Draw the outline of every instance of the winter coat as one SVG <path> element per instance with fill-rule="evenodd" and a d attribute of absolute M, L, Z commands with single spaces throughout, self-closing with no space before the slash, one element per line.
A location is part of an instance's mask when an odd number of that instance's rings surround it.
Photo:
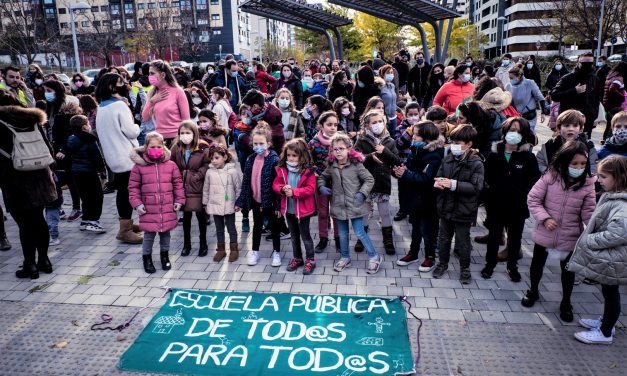
<path fill-rule="evenodd" d="M 260 91 L 265 94 L 274 94 L 274 87 L 277 81 L 274 77 L 262 70 L 257 70 L 255 73 L 255 80 L 258 86 Z"/>
<path fill-rule="evenodd" d="M 365 159 L 363 155 L 352 149 L 349 153 L 349 162 L 341 169 L 336 159 L 333 156 L 330 164 L 317 179 L 317 189 L 323 186 L 332 188 L 331 205 L 331 209 L 330 213 L 331 217 L 340 220 L 347 220 L 357 218 L 361 218 L 369 214 L 369 206 L 366 201 L 359 203 L 355 200 L 356 193 L 360 192 L 366 197 L 368 197 L 374 185 L 374 179 L 363 164 Z"/>
<path fill-rule="evenodd" d="M 611 192 L 603 194 L 587 226 L 576 245 L 575 250 L 567 266 L 568 270 L 606 285 L 627 285 L 627 243 L 625 236 L 627 232 L 627 192 Z"/>
<path fill-rule="evenodd" d="M 346 133 L 359 131 L 359 124 L 356 124 L 354 116 L 353 118 L 349 117 L 344 117 L 343 115 L 339 114 L 338 115 L 339 119 L 338 130 Z"/>
<path fill-rule="evenodd" d="M 544 97 L 539 88 L 533 80 L 527 79 L 523 79 L 519 84 L 515 85 L 511 83 L 507 86 L 506 90 L 512 93 L 512 103 L 518 112 L 522 114 L 532 111 L 535 113 L 538 102 L 544 101 Z"/>
<path fill-rule="evenodd" d="M 147 213 L 139 216 L 139 226 L 142 231 L 151 232 L 167 232 L 177 227 L 178 217 L 174 209 L 174 203 L 185 205 L 185 197 L 181 175 L 178 168 L 174 162 L 170 160 L 170 151 L 165 148 L 163 157 L 158 161 L 151 160 L 145 153 L 145 148 L 141 147 L 133 150 L 131 154 L 131 159 L 135 164 L 131 171 L 129 182 L 129 201 L 132 207 L 136 208 L 143 204 Z"/>
<path fill-rule="evenodd" d="M 381 89 L 381 93 L 380 96 L 384 103 L 384 109 L 386 116 L 390 119 L 396 118 L 397 100 L 396 88 L 393 83 L 386 82 Z"/>
<path fill-rule="evenodd" d="M 577 190 L 572 187 L 566 188 L 561 177 L 556 174 L 554 170 L 550 170 L 539 179 L 529 193 L 527 200 L 528 208 L 536 222 L 532 235 L 532 240 L 537 244 L 549 248 L 567 252 L 573 251 L 576 243 L 584 228 L 588 223 L 596 205 L 594 184 L 595 178 L 591 177 L 586 179 L 585 185 Z M 544 225 L 544 221 L 550 218 L 556 220 L 558 227 L 553 231 L 547 230 Z"/>
<path fill-rule="evenodd" d="M 563 68 L 559 71 L 554 68 L 552 69 L 550 73 L 547 77 L 545 84 L 545 87 L 550 91 L 554 88 L 562 77 L 570 73 L 565 67 L 561 67 Z"/>
<path fill-rule="evenodd" d="M 419 100 L 423 98 L 427 92 L 428 86 L 428 78 L 432 67 L 428 64 L 424 62 L 424 65 L 421 69 L 417 64 L 413 66 L 409 72 L 408 76 L 407 85 L 407 90 L 410 96 L 418 98 Z"/>
<path fill-rule="evenodd" d="M 620 108 L 624 101 L 625 100 L 624 93 L 625 90 L 620 90 L 618 85 L 612 85 L 614 81 L 618 81 L 620 83 L 624 85 L 624 78 L 619 72 L 615 71 L 611 71 L 608 75 L 604 83 L 603 105 L 607 112 L 616 108 Z"/>
<path fill-rule="evenodd" d="M 550 94 L 553 100 L 560 102 L 560 113 L 570 109 L 575 109 L 580 111 L 585 115 L 586 121 L 584 128 L 585 132 L 591 130 L 594 126 L 594 120 L 598 117 L 599 104 L 603 98 L 603 84 L 594 73 L 584 74 L 577 68 L 574 72 L 567 75 L 562 78 L 553 89 Z M 586 92 L 578 94 L 575 88 L 578 84 L 582 84 L 586 85 Z"/>
<path fill-rule="evenodd" d="M 430 142 L 424 146 L 420 148 L 411 147 L 410 152 L 405 163 L 407 170 L 399 180 L 399 184 L 405 185 L 411 193 L 408 197 L 409 199 L 409 207 L 405 209 L 409 209 L 411 213 L 420 213 L 436 215 L 436 191 L 434 187 L 434 179 L 441 165 L 444 155 L 444 139 L 441 135 L 438 140 Z"/>
<path fill-rule="evenodd" d="M 290 140 L 294 138 L 305 138 L 305 128 L 301 116 L 299 116 L 299 112 L 295 110 L 292 110 L 290 116 L 288 125 L 286 131 L 284 131 L 285 136 L 285 140 Z"/>
<path fill-rule="evenodd" d="M 0 187 L 7 211 L 13 213 L 31 209 L 40 209 L 58 199 L 56 188 L 50 168 L 31 171 L 18 171 L 14 169 L 12 161 L 0 155 Z M 15 106 L 0 106 L 0 120 L 5 122 L 24 131 L 31 131 L 38 129 L 46 141 L 42 126 L 46 121 L 46 116 L 44 112 L 38 109 Z M 13 148 L 13 135 L 4 125 L 0 124 L 0 148 L 11 155 Z M 52 155 L 52 147 L 48 144 L 51 153 Z"/>
<path fill-rule="evenodd" d="M 61 153 L 65 154 L 68 152 L 64 149 L 67 144 L 69 138 L 73 133 L 70 126 L 70 119 L 76 115 L 82 114 L 82 112 L 79 105 L 70 102 L 62 104 L 52 122 L 50 122 L 51 126 L 52 145 L 53 147 L 55 158 L 57 153 L 61 152 Z M 57 159 L 56 169 L 58 170 L 71 171 L 71 158 L 64 158 L 62 159 Z"/>
<path fill-rule="evenodd" d="M 413 138 L 413 127 L 405 119 L 396 127 L 396 133 L 394 136 L 396 143 L 397 148 L 401 162 L 405 162 L 405 161 L 412 152 L 410 148 Z"/>
<path fill-rule="evenodd" d="M 480 194 L 484 184 L 484 167 L 482 158 L 476 150 L 470 150 L 459 159 L 449 153 L 445 156 L 436 176 L 450 179 L 458 181 L 455 191 L 449 189 L 439 190 L 437 200 L 437 209 L 439 217 L 447 220 L 464 223 L 472 223 L 476 220 Z"/>
<path fill-rule="evenodd" d="M 250 127 L 254 128 L 259 120 L 265 121 L 270 127 L 272 135 L 272 148 L 279 153 L 281 152 L 285 141 L 285 135 L 283 130 L 282 117 L 282 113 L 280 109 L 272 104 L 266 103 L 261 112 L 253 116 Z"/>
<path fill-rule="evenodd" d="M 611 69 L 607 64 L 603 64 L 595 73 L 596 75 L 599 79 L 602 85 L 604 84 L 608 76 Z"/>
<path fill-rule="evenodd" d="M 400 164 L 400 158 L 396 147 L 396 143 L 389 135 L 385 135 L 379 142 L 385 147 L 384 151 L 380 154 L 376 153 L 375 148 L 377 141 L 371 136 L 365 133 L 359 136 L 354 146 L 355 150 L 363 154 L 365 158 L 364 166 L 373 176 L 375 181 L 374 186 L 370 192 L 391 195 L 391 183 L 392 167 Z M 379 159 L 381 163 L 375 160 L 375 156 Z"/>
<path fill-rule="evenodd" d="M 235 200 L 240 196 L 242 184 L 242 174 L 234 163 L 226 163 L 223 169 L 218 169 L 210 165 L 206 172 L 202 194 L 202 203 L 205 207 L 207 214 L 224 216 L 235 213 Z"/>
<path fill-rule="evenodd" d="M 286 81 L 283 77 L 277 81 L 274 91 L 275 92 L 282 88 L 287 88 L 291 93 L 293 98 L 293 102 L 296 108 L 299 109 L 303 107 L 303 93 L 301 80 L 293 73 Z"/>
<path fill-rule="evenodd" d="M 472 83 L 460 83 L 459 80 L 454 80 L 444 83 L 435 96 L 433 101 L 433 105 L 437 105 L 442 107 L 450 114 L 455 113 L 458 105 L 468 98 L 471 98 L 475 87 Z"/>
<path fill-rule="evenodd" d="M 311 155 L 316 169 L 316 172 L 319 176 L 327 167 L 327 161 L 329 156 L 330 148 L 330 139 L 325 138 L 320 130 L 308 144 Z"/>
<path fill-rule="evenodd" d="M 532 68 L 528 69 L 525 64 L 523 70 L 523 74 L 526 79 L 533 80 L 539 88 L 542 86 L 541 79 L 541 74 L 537 64 L 533 64 Z"/>
<path fill-rule="evenodd" d="M 373 97 L 381 95 L 381 90 L 379 86 L 373 83 L 374 84 L 364 87 L 365 88 L 356 87 L 353 94 L 353 103 L 355 107 L 355 119 L 360 119 L 365 110 L 368 100 Z"/>
<path fill-rule="evenodd" d="M 340 97 L 344 97 L 350 101 L 352 98 L 353 85 L 349 83 L 345 84 L 338 83 L 338 84 L 330 86 L 328 90 L 327 97 L 331 102 Z"/>
<path fill-rule="evenodd" d="M 316 177 L 314 169 L 308 169 L 301 173 L 299 182 L 297 186 L 292 188 L 294 202 L 295 214 L 296 218 L 305 218 L 316 214 L 316 202 L 315 198 L 316 186 Z M 288 185 L 288 171 L 286 167 L 275 167 L 276 175 L 272 187 L 274 191 L 280 198 L 280 211 L 284 216 L 287 212 L 287 203 L 288 199 L 282 191 L 283 186 Z"/>
<path fill-rule="evenodd" d="M 203 190 L 204 180 L 210 161 L 208 154 L 209 144 L 203 140 L 199 140 L 198 144 L 191 154 L 187 163 L 185 160 L 185 148 L 176 143 L 173 146 L 171 150 L 171 159 L 177 166 L 181 174 L 183 182 L 186 201 L 183 211 L 192 212 L 203 211 Z"/>
<path fill-rule="evenodd" d="M 538 161 L 540 172 L 543 173 L 549 168 L 550 162 L 557 151 L 561 148 L 564 143 L 564 139 L 560 136 L 549 139 L 546 143 L 542 145 L 541 150 L 537 153 L 536 157 Z M 588 148 L 589 153 L 588 157 L 590 164 L 590 170 L 592 174 L 596 174 L 598 158 L 598 154 L 593 142 L 587 139 L 585 133 L 580 133 L 576 139 L 577 140 L 583 142 Z"/>
<path fill-rule="evenodd" d="M 613 135 L 605 141 L 604 145 L 601 146 L 598 151 L 598 159 L 599 161 L 606 157 L 614 154 L 621 155 L 627 157 L 627 144 L 622 145 L 615 143 Z"/>
<path fill-rule="evenodd" d="M 434 97 L 438 93 L 444 82 L 439 79 L 433 78 L 429 82 L 427 88 L 425 92 L 424 97 L 416 99 L 420 100 L 422 99 L 422 108 L 426 111 L 430 108 L 433 102 Z"/>
<path fill-rule="evenodd" d="M 115 99 L 101 101 L 96 117 L 98 126 L 98 135 L 103 154 L 108 167 L 115 173 L 121 173 L 130 171 L 133 167 L 134 163 L 128 156 L 130 151 L 139 145 L 137 139 L 140 133 L 140 129 L 135 123 L 131 112 L 128 106 L 123 101 Z"/>
<path fill-rule="evenodd" d="M 280 202 L 279 197 L 274 195 L 272 187 L 276 174 L 275 168 L 279 160 L 278 154 L 273 150 L 269 150 L 265 157 L 261 172 L 261 180 L 260 184 L 261 190 L 261 209 L 267 209 L 278 210 Z M 244 170 L 244 174 L 241 188 L 241 192 L 237 199 L 235 205 L 240 208 L 252 209 L 253 200 L 252 185 L 251 180 L 254 161 L 258 154 L 251 154 L 246 161 Z"/>
<path fill-rule="evenodd" d="M 494 217 L 498 222 L 510 219 L 522 219 L 530 217 L 527 205 L 527 195 L 540 176 L 537 160 L 531 151 L 533 145 L 527 144 L 520 145 L 518 149 L 512 153 L 508 163 L 504 154 L 505 146 L 502 141 L 493 145 L 493 149 L 487 158 L 485 165 L 485 177 L 484 181 L 487 188 L 486 200 L 485 204 L 490 213 L 490 217 Z"/>
<path fill-rule="evenodd" d="M 105 164 L 99 147 L 97 143 L 97 138 L 94 134 L 82 131 L 69 137 L 67 144 L 64 148 L 64 151 L 68 153 L 66 158 L 70 158 L 72 162 L 71 167 L 72 172 L 105 172 Z"/>

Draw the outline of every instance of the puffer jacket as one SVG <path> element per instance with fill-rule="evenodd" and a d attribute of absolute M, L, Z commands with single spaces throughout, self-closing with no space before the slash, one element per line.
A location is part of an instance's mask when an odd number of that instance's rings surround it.
<path fill-rule="evenodd" d="M 624 79 L 620 73 L 616 71 L 611 71 L 608 75 L 604 83 L 603 96 L 603 105 L 606 111 L 621 107 L 621 106 L 625 99 L 623 93 L 618 89 L 618 85 L 613 85 L 614 81 L 624 84 Z"/>
<path fill-rule="evenodd" d="M 316 203 L 315 199 L 316 181 L 315 168 L 305 170 L 301 175 L 297 186 L 292 188 L 296 218 L 304 218 L 316 214 Z M 275 167 L 277 175 L 275 178 L 272 186 L 275 193 L 280 196 L 280 209 L 282 214 L 285 215 L 287 211 L 287 203 L 288 199 L 281 190 L 286 185 L 288 185 L 288 170 L 284 167 Z"/>
<path fill-rule="evenodd" d="M 329 155 L 330 149 L 330 139 L 324 137 L 321 131 L 319 131 L 308 144 L 312 159 L 316 168 L 316 172 L 319 176 L 326 169 L 327 165 L 327 160 Z"/>
<path fill-rule="evenodd" d="M 437 105 L 443 107 L 449 114 L 454 114 L 458 105 L 468 98 L 471 98 L 475 87 L 472 83 L 468 82 L 463 84 L 458 81 L 460 80 L 454 80 L 444 83 L 435 96 L 433 101 L 433 105 Z"/>
<path fill-rule="evenodd" d="M 183 210 L 189 212 L 197 212 L 203 210 L 203 189 L 204 181 L 210 160 L 208 154 L 209 144 L 203 140 L 199 140 L 197 147 L 192 152 L 187 163 L 185 160 L 185 149 L 180 146 L 178 142 L 174 144 L 171 150 L 171 159 L 177 166 L 182 175 L 186 200 Z"/>
<path fill-rule="evenodd" d="M 627 285 L 627 243 L 625 236 L 627 232 L 627 192 L 612 192 L 603 194 L 586 228 L 577 242 L 574 252 L 567 266 L 568 270 L 606 285 Z"/>
<path fill-rule="evenodd" d="M 178 168 L 175 163 L 170 160 L 170 151 L 165 148 L 163 157 L 158 161 L 153 161 L 145 154 L 144 147 L 133 149 L 131 159 L 135 164 L 131 171 L 129 182 L 129 200 L 132 207 L 136 208 L 143 204 L 147 213 L 139 217 L 141 231 L 154 232 L 166 232 L 176 228 L 178 221 L 177 214 L 174 210 L 174 203 L 185 205 L 185 198 L 182 179 Z"/>
<path fill-rule="evenodd" d="M 369 212 L 369 206 L 366 202 L 358 203 L 355 199 L 355 193 L 360 192 L 366 197 L 368 197 L 374 185 L 374 179 L 363 164 L 365 159 L 363 155 L 352 149 L 349 153 L 349 163 L 341 169 L 336 159 L 332 156 L 331 164 L 317 179 L 317 188 L 324 186 L 330 186 L 332 190 L 331 203 L 331 217 L 339 220 L 347 220 L 366 216 Z"/>
<path fill-rule="evenodd" d="M 437 205 L 438 214 L 441 218 L 452 221 L 464 223 L 471 223 L 476 220 L 480 194 L 484 184 L 484 167 L 482 158 L 479 152 L 475 150 L 469 150 L 459 160 L 449 152 L 444 158 L 436 177 L 442 177 L 458 181 L 455 192 L 447 188 L 438 192 Z"/>
<path fill-rule="evenodd" d="M 561 136 L 559 135 L 549 140 L 544 144 L 542 145 L 541 150 L 537 153 L 536 157 L 538 161 L 539 169 L 543 173 L 549 168 L 550 162 L 555 154 L 562 147 L 566 140 Z M 575 140 L 585 143 L 588 148 L 589 153 L 588 157 L 590 164 L 590 170 L 592 174 L 596 174 L 598 159 L 598 154 L 593 142 L 587 139 L 586 133 L 580 133 Z"/>
<path fill-rule="evenodd" d="M 105 171 L 105 166 L 103 158 L 97 142 L 97 138 L 94 134 L 82 131 L 69 137 L 67 143 L 64 147 L 65 150 L 72 162 L 71 167 L 71 172 L 101 172 Z"/>
<path fill-rule="evenodd" d="M 577 190 L 566 188 L 562 179 L 553 170 L 549 170 L 538 181 L 529 192 L 527 203 L 529 210 L 536 221 L 536 225 L 532 233 L 532 240 L 536 243 L 545 247 L 567 252 L 571 252 L 575 247 L 577 240 L 590 219 L 596 205 L 594 184 L 595 178 L 591 177 L 587 179 L 585 185 Z M 554 219 L 558 225 L 557 229 L 550 231 L 544 227 L 544 221 L 550 218 Z"/>
<path fill-rule="evenodd" d="M 261 120 L 265 121 L 270 127 L 272 135 L 272 148 L 280 153 L 285 142 L 285 136 L 282 121 L 282 113 L 279 108 L 270 103 L 266 103 L 261 111 L 253 116 L 252 121 L 250 125 L 251 129 L 257 126 L 257 122 Z"/>
<path fill-rule="evenodd" d="M 211 166 L 207 169 L 204 181 L 204 185 L 202 193 L 202 203 L 205 207 L 207 214 L 224 216 L 235 213 L 235 200 L 240 196 L 242 184 L 242 174 L 234 163 L 227 163 L 221 170 Z"/>
<path fill-rule="evenodd" d="M 407 209 L 420 214 L 421 212 L 427 215 L 436 215 L 436 191 L 434 187 L 434 178 L 440 167 L 443 159 L 444 149 L 444 137 L 440 136 L 438 140 L 430 142 L 421 148 L 412 147 L 409 149 L 410 153 L 406 161 L 407 170 L 399 180 L 399 184 L 403 185 L 407 187 L 406 191 L 411 192 L 411 194 L 407 196 L 410 207 Z"/>
<path fill-rule="evenodd" d="M 272 187 L 276 173 L 275 168 L 279 160 L 278 154 L 273 150 L 269 150 L 264 160 L 261 173 L 261 180 L 260 184 L 261 190 L 261 209 L 267 209 L 278 210 L 280 204 L 279 197 L 275 196 L 273 192 Z M 253 167 L 257 154 L 251 154 L 245 162 L 244 174 L 240 193 L 235 204 L 238 208 L 245 208 L 252 209 L 253 197 L 251 181 Z"/>
<path fill-rule="evenodd" d="M 380 141 L 365 133 L 359 136 L 355 146 L 355 150 L 361 153 L 365 156 L 365 160 L 364 165 L 375 179 L 374 187 L 372 188 L 371 193 L 391 194 L 391 183 L 392 167 L 400 164 L 400 158 L 396 146 L 396 142 L 387 133 Z M 378 142 L 385 147 L 384 151 L 380 154 L 376 154 L 375 147 Z M 375 155 L 382 163 L 380 163 L 374 159 Z"/>
<path fill-rule="evenodd" d="M 282 77 L 277 81 L 275 86 L 274 91 L 275 92 L 282 88 L 287 88 L 292 94 L 294 104 L 297 109 L 301 109 L 303 106 L 303 93 L 301 80 L 294 74 L 292 74 L 289 79 L 286 80 Z"/>

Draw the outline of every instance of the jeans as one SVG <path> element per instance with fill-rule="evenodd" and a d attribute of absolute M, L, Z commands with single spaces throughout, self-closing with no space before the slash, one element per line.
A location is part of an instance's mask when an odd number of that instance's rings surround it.
<path fill-rule="evenodd" d="M 276 216 L 273 208 L 261 208 L 261 204 L 256 202 L 253 200 L 252 206 L 253 218 L 253 239 L 252 250 L 257 251 L 259 250 L 260 245 L 264 218 L 267 219 L 271 229 L 273 248 L 274 251 L 280 251 L 280 238 L 279 234 L 280 228 L 279 218 Z"/>
<path fill-rule="evenodd" d="M 36 254 L 38 254 L 40 262 L 47 258 L 49 243 L 49 233 L 47 224 L 43 214 L 44 207 L 29 209 L 25 209 L 18 211 L 13 211 L 10 213 L 18 225 L 20 241 L 24 257 L 24 265 L 26 270 L 26 265 L 34 265 L 36 261 Z"/>
<path fill-rule="evenodd" d="M 207 216 L 206 211 L 202 210 L 201 211 L 195 212 L 198 223 L 199 229 L 199 236 L 200 244 L 206 244 L 207 220 Z M 194 212 L 183 212 L 183 226 L 184 244 L 191 244 L 191 228 L 192 216 Z"/>
<path fill-rule="evenodd" d="M 492 267 L 496 265 L 498 261 L 497 257 L 499 246 L 504 228 L 507 227 L 507 245 L 508 253 L 507 268 L 516 268 L 517 266 L 518 257 L 521 247 L 521 241 L 525 219 L 523 218 L 514 219 L 503 221 L 496 218 L 491 218 L 488 227 L 489 233 L 486 256 L 486 263 Z"/>
<path fill-rule="evenodd" d="M 237 235 L 237 231 L 235 223 L 235 214 L 230 214 L 225 216 L 215 215 L 213 216 L 214 218 L 218 243 L 225 243 L 225 231 L 224 233 L 225 224 L 229 235 L 229 239 L 230 243 L 238 243 Z"/>
<path fill-rule="evenodd" d="M 452 239 L 455 235 L 455 247 L 459 250 L 460 260 L 460 266 L 462 269 L 466 269 L 470 267 L 470 255 L 471 249 L 470 230 L 471 224 L 469 223 L 456 222 L 448 219 L 441 218 L 439 224 L 439 234 L 438 238 L 439 244 L 439 263 L 447 265 L 450 259 L 450 254 Z"/>
<path fill-rule="evenodd" d="M 47 223 L 47 226 L 50 238 L 54 239 L 58 239 L 59 235 L 59 231 L 58 226 L 60 219 L 60 207 L 54 208 L 45 208 L 45 219 Z"/>
<path fill-rule="evenodd" d="M 328 234 L 330 215 L 330 203 L 331 197 L 316 193 L 315 197 L 318 214 L 318 225 L 319 237 L 328 238 Z M 334 237 L 339 237 L 338 229 L 337 220 L 333 218 L 333 223 Z"/>
<path fill-rule="evenodd" d="M 530 267 L 530 287 L 531 291 L 538 292 L 539 284 L 543 274 L 543 270 L 548 256 L 548 253 L 545 247 L 535 243 L 533 255 Z M 566 305 L 570 305 L 570 299 L 572 294 L 575 278 L 575 273 L 566 270 L 566 266 L 573 252 L 571 252 L 566 259 L 560 261 L 561 275 L 561 281 L 563 293 L 562 303 Z"/>
<path fill-rule="evenodd" d="M 307 259 L 314 259 L 314 250 L 313 241 L 310 234 L 310 217 L 306 217 L 298 219 L 294 214 L 287 213 L 286 215 L 287 225 L 292 236 L 291 240 L 294 259 L 303 259 L 301 244 L 301 239 L 305 246 L 306 256 Z"/>
<path fill-rule="evenodd" d="M 157 233 L 158 232 L 149 232 L 145 231 L 144 233 L 142 247 L 142 255 L 151 255 L 153 246 Z M 171 238 L 170 231 L 165 232 L 159 232 L 160 244 L 160 253 L 168 253 L 170 248 L 170 240 Z"/>
<path fill-rule="evenodd" d="M 424 212 L 421 214 L 415 212 L 410 215 L 410 223 L 412 224 L 411 243 L 409 253 L 413 255 L 418 255 L 421 242 L 424 241 L 424 245 L 425 257 L 430 258 L 435 258 L 436 241 L 438 232 L 438 220 L 437 216 L 428 214 L 428 212 Z"/>
<path fill-rule="evenodd" d="M 604 310 L 601 328 L 602 333 L 607 337 L 611 336 L 611 332 L 619 318 L 621 310 L 620 294 L 618 285 L 601 285 L 604 299 Z"/>
<path fill-rule="evenodd" d="M 129 199 L 129 193 L 128 188 L 130 176 L 130 171 L 122 173 L 114 173 L 114 181 L 115 187 L 117 191 L 116 196 L 116 204 L 118 215 L 121 219 L 131 219 L 133 211 Z"/>
<path fill-rule="evenodd" d="M 103 202 L 103 196 L 102 187 L 99 176 L 97 172 L 74 172 L 73 177 L 77 187 L 82 203 L 82 222 L 99 221 L 102 212 Z"/>
<path fill-rule="evenodd" d="M 364 221 L 362 217 L 346 220 L 342 220 L 338 219 L 337 221 L 339 229 L 340 245 L 340 253 L 342 258 L 349 258 L 349 221 L 352 223 L 352 227 L 356 235 L 361 241 L 370 258 L 376 257 L 377 253 L 375 248 L 364 228 Z"/>

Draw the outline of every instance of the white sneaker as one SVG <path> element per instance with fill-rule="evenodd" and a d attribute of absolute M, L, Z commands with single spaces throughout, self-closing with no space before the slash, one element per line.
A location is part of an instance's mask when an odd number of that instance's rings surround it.
<path fill-rule="evenodd" d="M 49 245 L 51 246 L 55 246 L 60 244 L 61 242 L 59 238 L 50 238 Z"/>
<path fill-rule="evenodd" d="M 341 259 L 337 261 L 334 266 L 334 270 L 338 272 L 340 272 L 351 265 L 351 259 L 349 258 L 339 258 Z"/>
<path fill-rule="evenodd" d="M 107 231 L 98 223 L 93 222 L 91 223 L 87 223 L 87 225 L 85 227 L 85 231 L 91 232 L 99 234 L 105 233 Z"/>
<path fill-rule="evenodd" d="M 248 257 L 248 262 L 247 262 L 249 266 L 253 266 L 258 264 L 259 260 L 259 255 L 258 251 L 251 251 Z"/>
<path fill-rule="evenodd" d="M 281 256 L 279 252 L 275 251 L 274 251 L 272 255 L 272 259 L 271 266 L 276 267 L 282 266 L 281 265 Z"/>
<path fill-rule="evenodd" d="M 581 318 L 579 321 L 580 326 L 581 326 L 588 329 L 600 329 L 602 322 L 602 316 L 599 316 L 598 319 L 585 319 Z M 612 328 L 612 336 L 616 335 L 615 334 L 615 328 Z"/>
<path fill-rule="evenodd" d="M 613 336 L 607 337 L 606 338 L 600 329 L 590 329 L 592 330 L 578 332 L 574 334 L 574 337 L 581 342 L 589 344 L 604 344 L 608 345 L 613 343 Z"/>

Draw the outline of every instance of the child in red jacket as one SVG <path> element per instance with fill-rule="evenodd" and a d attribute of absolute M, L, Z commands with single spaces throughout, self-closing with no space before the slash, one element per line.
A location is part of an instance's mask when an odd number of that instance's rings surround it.
<path fill-rule="evenodd" d="M 293 271 L 304 265 L 303 274 L 308 275 L 312 273 L 316 266 L 314 258 L 314 252 L 313 241 L 310 234 L 310 219 L 316 212 L 315 190 L 316 186 L 316 178 L 311 156 L 307 145 L 303 139 L 291 139 L 285 144 L 279 161 L 276 168 L 277 175 L 273 183 L 273 190 L 281 196 L 281 214 L 285 216 L 291 234 L 293 238 L 292 245 L 294 258 L 288 263 L 287 271 Z M 303 258 L 300 239 L 305 243 L 306 261 Z"/>

